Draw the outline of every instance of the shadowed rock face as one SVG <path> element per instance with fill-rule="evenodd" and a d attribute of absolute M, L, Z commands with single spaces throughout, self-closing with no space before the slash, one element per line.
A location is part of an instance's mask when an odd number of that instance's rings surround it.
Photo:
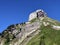
<path fill-rule="evenodd" d="M 40 11 L 38 12 L 37 13 L 37 17 L 39 18 L 40 17 L 44 17 L 44 12 Z"/>

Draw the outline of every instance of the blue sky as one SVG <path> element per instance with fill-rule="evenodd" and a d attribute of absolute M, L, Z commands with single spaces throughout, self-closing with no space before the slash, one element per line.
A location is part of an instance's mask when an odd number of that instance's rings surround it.
<path fill-rule="evenodd" d="M 8 25 L 19 23 L 28 21 L 28 17 L 30 13 L 38 9 L 43 9 L 46 13 L 47 11 L 48 16 L 52 18 L 60 21 L 60 0 L 0 0 L 0 32 L 1 32 L 7 28 L 7 26 L 10 26 Z"/>

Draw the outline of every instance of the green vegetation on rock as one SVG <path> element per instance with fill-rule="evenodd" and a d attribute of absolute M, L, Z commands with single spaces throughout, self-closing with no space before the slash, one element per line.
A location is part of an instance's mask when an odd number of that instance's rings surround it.
<path fill-rule="evenodd" d="M 42 25 L 41 28 L 41 33 L 40 33 L 34 37 L 29 41 L 27 45 L 56 45 L 60 45 L 60 30 L 58 31 L 53 29 L 49 26 L 46 27 Z M 43 35 L 44 38 L 43 39 L 41 35 Z M 42 44 L 42 43 L 43 43 L 44 44 Z"/>

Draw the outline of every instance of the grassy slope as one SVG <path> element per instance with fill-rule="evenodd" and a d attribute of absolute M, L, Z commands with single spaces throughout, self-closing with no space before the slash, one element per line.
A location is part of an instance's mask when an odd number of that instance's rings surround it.
<path fill-rule="evenodd" d="M 27 45 L 42 45 L 40 44 L 41 42 L 46 43 L 43 45 L 60 45 L 60 30 L 58 31 L 53 29 L 49 26 L 46 27 L 42 26 L 41 28 L 42 32 L 34 37 L 34 38 L 31 39 Z M 41 38 L 41 36 L 43 33 L 44 38 Z M 42 41 L 40 40 L 43 39 Z"/>
<path fill-rule="evenodd" d="M 31 39 L 27 45 L 39 45 L 40 39 L 39 33 L 38 35 L 37 35 Z"/>

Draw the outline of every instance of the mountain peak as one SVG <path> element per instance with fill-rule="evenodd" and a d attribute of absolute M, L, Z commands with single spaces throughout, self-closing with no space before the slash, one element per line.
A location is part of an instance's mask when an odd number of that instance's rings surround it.
<path fill-rule="evenodd" d="M 60 35 L 59 37 L 60 33 L 60 23 L 46 16 L 47 15 L 43 10 L 39 9 L 40 10 L 37 10 L 33 12 L 29 15 L 29 21 L 27 22 L 16 24 L 11 25 L 7 27 L 7 29 L 3 31 L 0 35 L 0 45 L 55 45 L 56 42 L 56 45 L 59 45 L 60 43 Z M 55 41 L 55 39 L 56 39 L 56 40 Z M 47 44 L 47 42 L 48 42 L 48 43 Z"/>
<path fill-rule="evenodd" d="M 29 21 L 30 21 L 35 18 L 45 17 L 46 15 L 46 13 L 41 9 L 39 9 L 35 11 L 31 13 L 30 13 L 29 17 Z"/>

